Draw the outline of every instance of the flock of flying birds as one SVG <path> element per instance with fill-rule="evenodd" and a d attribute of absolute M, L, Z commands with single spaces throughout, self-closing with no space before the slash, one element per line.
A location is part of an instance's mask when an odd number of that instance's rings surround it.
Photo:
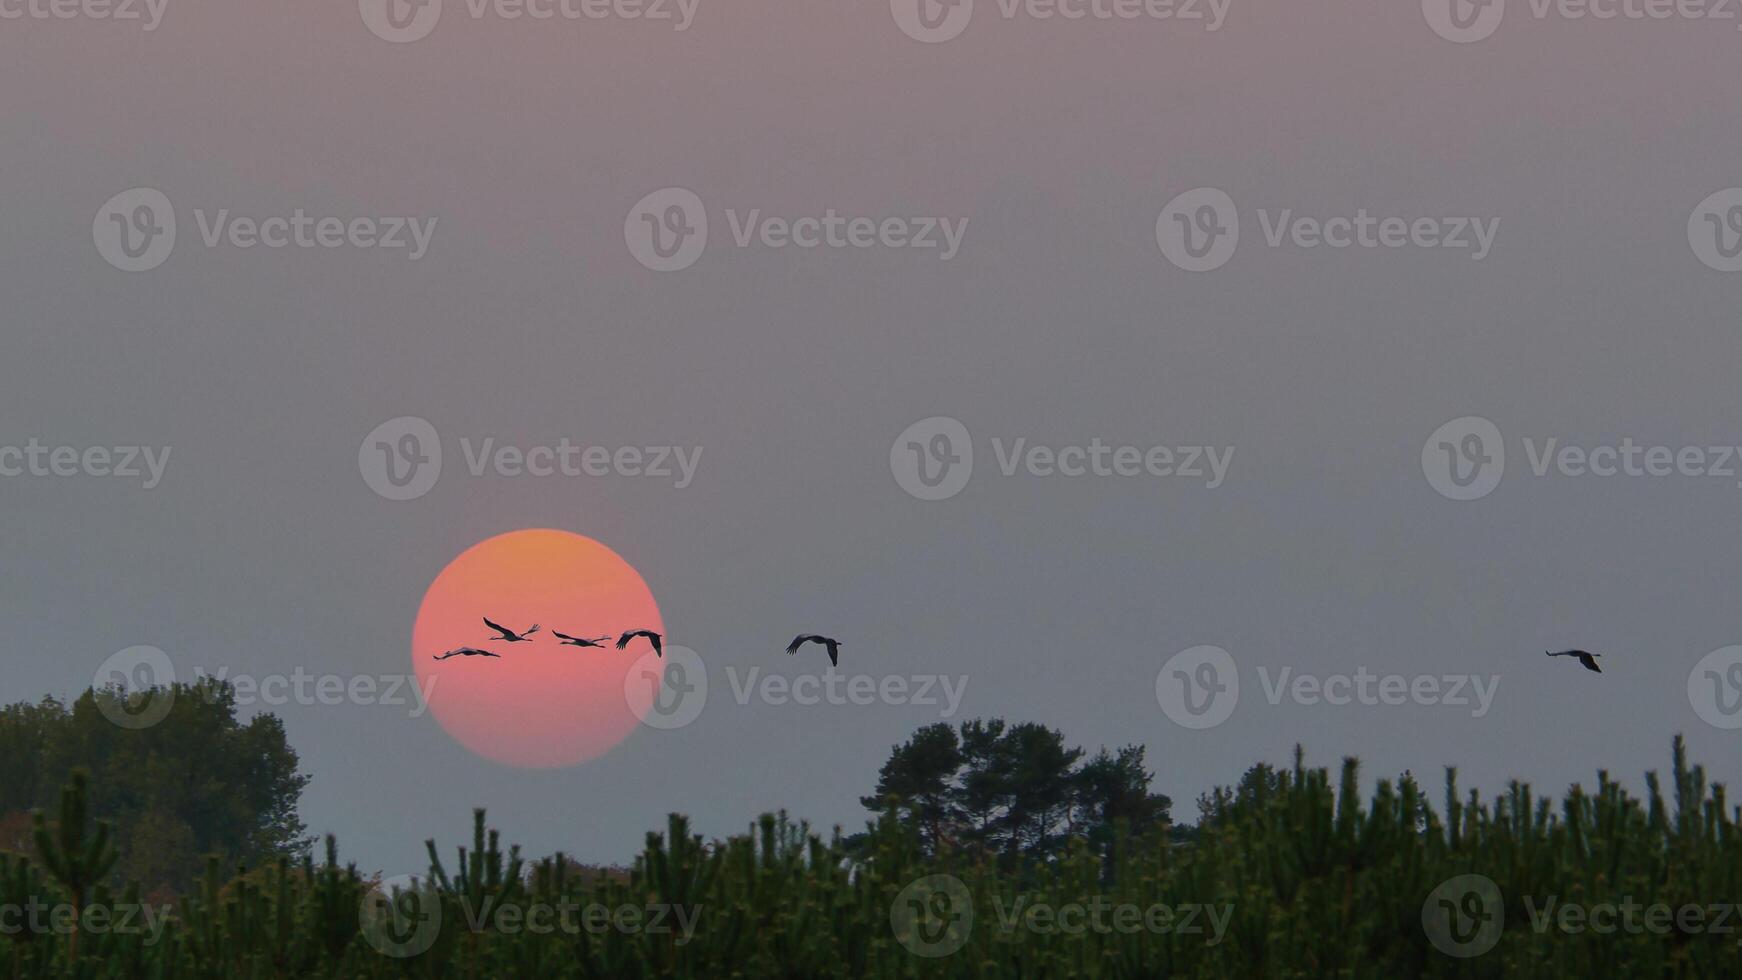
<path fill-rule="evenodd" d="M 825 647 L 831 666 L 838 666 L 840 642 L 836 639 L 818 634 L 799 634 L 785 649 L 790 656 L 810 642 Z M 615 642 L 616 649 L 623 650 L 636 639 L 645 638 L 657 656 L 663 656 L 663 635 L 647 628 L 624 631 Z M 531 642 L 529 638 L 540 630 L 538 623 L 519 633 L 485 618 L 483 623 L 498 634 L 491 641 L 511 643 Z M 552 634 L 562 645 L 586 648 L 603 648 L 610 640 L 609 636 L 590 638 L 574 636 L 553 630 Z M 1602 673 L 1596 659 L 1600 656 L 1579 648 L 1557 652 L 1544 651 L 1548 657 L 1574 657 L 1586 670 Z M 500 658 L 500 654 L 482 648 L 465 646 L 432 657 L 439 661 L 455 657 L 477 657 Z"/>
<path fill-rule="evenodd" d="M 788 655 L 794 654 L 807 643 L 815 643 L 825 647 L 832 667 L 838 665 L 840 642 L 833 638 L 817 634 L 800 634 L 785 648 Z M 624 631 L 615 642 L 616 649 L 622 650 L 639 637 L 646 639 L 657 656 L 663 657 L 663 637 L 661 633 L 646 629 Z M 530 642 L 530 637 L 541 629 L 538 624 L 518 633 L 485 617 L 483 623 L 498 634 L 489 641 L 511 643 Z M 551 635 L 559 640 L 560 645 L 582 647 L 603 648 L 610 639 L 609 635 L 591 638 L 573 636 L 553 630 Z M 500 654 L 486 649 L 466 645 L 432 657 L 439 662 L 453 657 L 477 657 L 500 658 Z"/>

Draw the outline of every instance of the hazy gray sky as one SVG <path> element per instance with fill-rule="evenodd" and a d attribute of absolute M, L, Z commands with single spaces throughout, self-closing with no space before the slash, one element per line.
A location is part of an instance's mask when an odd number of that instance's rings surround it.
<path fill-rule="evenodd" d="M 1043 721 L 1088 747 L 1140 742 L 1182 817 L 1198 794 L 1302 743 L 1316 764 L 1358 754 L 1372 777 L 1412 769 L 1435 787 L 1447 762 L 1490 795 L 1513 776 L 1556 791 L 1605 767 L 1637 789 L 1680 731 L 1718 779 L 1741 778 L 1736 732 L 1704 722 L 1689 701 L 1689 673 L 1710 651 L 1740 643 L 1737 478 L 1533 475 L 1529 445 L 1712 447 L 1742 444 L 1736 393 L 1742 274 L 1714 271 L 1690 248 L 1689 219 L 1707 196 L 1742 184 L 1735 23 L 1542 19 L 1515 0 L 1494 36 L 1468 45 L 1438 38 L 1417 6 L 1233 1 L 1224 23 L 1007 20 L 985 0 L 960 38 L 932 45 L 908 38 L 886 4 L 701 3 L 688 31 L 637 21 L 475 19 L 455 0 L 427 39 L 389 44 L 352 9 L 169 1 L 160 25 L 20 19 L 0 29 L 1 296 L 0 447 L 172 446 L 162 479 L 0 476 L 5 701 L 82 689 L 107 656 L 140 643 L 164 649 L 179 673 L 383 675 L 409 672 L 412 617 L 436 573 L 475 541 L 522 527 L 559 527 L 603 541 L 642 572 L 676 642 L 705 658 L 713 687 L 701 718 L 677 731 L 639 730 L 603 758 L 570 769 L 520 770 L 475 757 L 426 716 L 381 704 L 277 707 L 313 781 L 302 814 L 367 868 L 421 870 L 423 837 L 457 841 L 475 804 L 527 851 L 623 862 L 673 809 L 721 836 L 776 808 L 853 830 L 889 746 L 941 716 L 939 706 L 736 704 L 726 672 L 820 673 L 823 657 L 780 653 L 801 629 L 841 636 L 847 674 L 967 676 L 959 714 Z M 703 447 L 693 479 L 470 476 L 460 439 L 504 444 Z M 997 447 L 1090 445 L 1235 447 L 1225 480 L 1002 475 Z M 1284 666 L 1305 674 L 1499 675 L 1491 706 L 1269 703 L 1263 682 Z M 383 249 L 207 246 L 202 222 L 293 215 L 437 220 L 425 254 Z M 760 216 L 969 219 L 958 249 L 738 247 L 734 224 Z M 1271 247 L 1265 231 L 1289 217 L 1476 218 L 1495 231 L 1490 249 Z M 374 427 L 400 415 L 428 419 L 444 444 L 442 478 L 417 500 L 385 500 L 359 473 L 359 446 Z M 708 212 L 707 251 L 683 271 L 650 272 L 627 247 L 624 219 L 644 196 L 669 186 L 694 190 Z M 1505 439 L 1505 477 L 1481 500 L 1448 500 L 1423 476 L 1422 449 L 1442 423 L 1470 415 L 1492 420 Z M 906 493 L 890 470 L 895 437 L 928 416 L 957 418 L 973 436 L 974 474 L 960 494 L 934 503 Z M 1220 646 L 1238 663 L 1240 699 L 1227 721 L 1199 731 L 1175 723 L 1157 702 L 1156 675 L 1176 652 Z M 1239 250 L 1220 269 L 1185 272 L 1157 247 L 1157 218 L 1179 193 L 1222 189 L 1240 216 Z M 149 272 L 112 268 L 94 242 L 105 200 L 137 186 L 162 191 L 178 219 L 174 253 Z M 1602 677 L 1541 655 L 1569 645 L 1604 653 Z"/>

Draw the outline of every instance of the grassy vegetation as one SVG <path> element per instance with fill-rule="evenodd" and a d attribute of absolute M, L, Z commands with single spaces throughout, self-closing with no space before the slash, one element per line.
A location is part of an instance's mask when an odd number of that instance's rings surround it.
<path fill-rule="evenodd" d="M 1049 859 L 1016 862 L 952 847 L 928 854 L 920 833 L 889 810 L 862 838 L 822 837 L 782 816 L 765 816 L 744 835 L 706 843 L 676 814 L 623 874 L 581 874 L 561 855 L 528 864 L 476 815 L 475 839 L 445 860 L 432 841 L 428 878 L 388 899 L 327 840 L 322 858 L 280 859 L 261 869 L 207 866 L 202 884 L 156 920 L 156 931 L 117 932 L 115 922 L 139 893 L 103 879 L 114 852 L 100 829 L 85 825 L 82 781 L 69 784 L 57 819 L 44 820 L 36 839 L 52 860 L 0 857 L 0 907 L 79 906 L 82 928 L 0 928 L 0 972 L 16 978 L 735 977 L 1714 977 L 1737 974 L 1742 923 L 1715 908 L 1742 899 L 1742 816 L 1685 756 L 1678 739 L 1667 797 L 1654 774 L 1641 800 L 1601 774 L 1594 792 L 1575 787 L 1557 802 L 1517 784 L 1490 801 L 1462 795 L 1450 770 L 1437 808 L 1411 778 L 1382 782 L 1363 800 L 1355 761 L 1346 760 L 1337 779 L 1324 769 L 1255 767 L 1235 786 L 1208 796 L 1197 832 L 1184 842 L 1160 828 L 1142 836 L 1115 833 L 1110 856 L 1074 839 Z M 1477 909 L 1474 898 L 1439 904 L 1441 883 L 1472 873 L 1493 881 L 1504 925 L 1456 956 L 1435 947 L 1428 924 L 1445 909 Z M 1579 929 L 1563 909 L 1545 913 L 1549 901 L 1598 914 Z M 1654 903 L 1681 917 L 1655 931 Z M 1621 910 L 1603 933 L 1602 902 Z M 117 913 L 103 928 L 90 919 L 95 909 Z M 1453 939 L 1477 935 L 1474 918 Z M 1703 910 L 1703 924 L 1689 928 L 1693 907 Z"/>

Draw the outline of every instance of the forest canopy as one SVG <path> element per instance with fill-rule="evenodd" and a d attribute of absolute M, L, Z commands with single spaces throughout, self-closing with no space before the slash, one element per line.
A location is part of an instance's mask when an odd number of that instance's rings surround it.
<path fill-rule="evenodd" d="M 206 678 L 154 691 L 153 698 L 168 698 L 168 714 L 151 726 L 129 729 L 111 721 L 134 709 L 115 688 L 88 690 L 69 704 L 52 697 L 0 706 L 0 850 L 31 854 L 31 810 L 54 810 L 69 772 L 81 768 L 91 773 L 91 817 L 112 823 L 120 854 L 114 873 L 119 879 L 138 882 L 146 893 L 184 892 L 199 878 L 207 855 L 218 854 L 224 861 L 257 864 L 276 855 L 295 855 L 309 846 L 296 806 L 308 780 L 277 716 L 262 713 L 244 721 L 238 717 L 234 691 L 227 682 Z"/>

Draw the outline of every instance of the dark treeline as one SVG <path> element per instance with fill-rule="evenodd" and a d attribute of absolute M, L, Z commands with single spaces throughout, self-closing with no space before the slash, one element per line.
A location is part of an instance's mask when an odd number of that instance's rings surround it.
<path fill-rule="evenodd" d="M 91 775 L 91 814 L 114 825 L 118 856 L 115 878 L 139 882 L 145 894 L 163 896 L 188 890 L 198 881 L 205 856 L 215 854 L 227 863 L 263 861 L 279 854 L 298 855 L 309 843 L 296 809 L 307 779 L 276 715 L 260 714 L 244 723 L 238 719 L 232 686 L 211 678 L 158 690 L 154 704 L 168 713 L 148 726 L 130 730 L 111 721 L 140 708 L 121 699 L 116 689 L 88 690 L 69 704 L 50 698 L 0 707 L 0 850 L 30 853 L 31 810 L 54 807 L 71 770 L 81 767 Z"/>
<path fill-rule="evenodd" d="M 1568 904 L 1717 908 L 1742 898 L 1742 814 L 1675 743 L 1669 784 L 1649 773 L 1640 799 L 1600 772 L 1594 792 L 1575 786 L 1556 801 L 1517 783 L 1490 800 L 1460 789 L 1450 769 L 1437 806 L 1407 773 L 1364 794 L 1355 760 L 1340 769 L 1255 765 L 1233 785 L 1205 794 L 1193 833 L 1174 828 L 1137 747 L 1088 754 L 1045 727 L 992 720 L 925 728 L 894 750 L 865 803 L 876 816 L 862 835 L 820 834 L 781 815 L 764 816 L 744 834 L 707 842 L 675 814 L 623 870 L 581 869 L 562 854 L 528 862 L 476 813 L 473 840 L 452 851 L 427 842 L 430 870 L 419 882 L 382 883 L 343 860 L 330 836 L 317 856 L 282 838 L 255 859 L 210 856 L 174 902 L 150 903 L 121 871 L 126 833 L 99 818 L 102 785 L 77 771 L 30 822 L 30 856 L 0 854 L 0 970 L 16 978 L 977 977 L 1716 977 L 1736 973 L 1738 922 L 1596 931 L 1542 910 Z M 12 910 L 60 906 L 72 910 L 51 928 L 21 928 Z M 1471 875 L 1491 886 L 1493 906 L 1444 888 Z M 1471 914 L 1436 936 L 1432 920 L 1442 912 Z M 130 931 L 113 924 L 135 905 L 150 907 Z"/>
<path fill-rule="evenodd" d="M 1139 838 L 1171 824 L 1171 799 L 1149 791 L 1153 779 L 1142 746 L 1130 745 L 1111 753 L 1105 747 L 1089 759 L 1082 748 L 1068 747 L 1062 733 L 1038 724 L 975 719 L 954 728 L 941 723 L 923 727 L 907 742 L 897 746 L 881 770 L 875 791 L 860 802 L 873 813 L 890 815 L 916 834 L 925 853 L 966 849 L 978 856 L 996 855 L 1005 869 L 1058 856 L 1071 841 L 1079 841 L 1098 854 L 1108 854 L 1115 827 L 1123 822 L 1127 832 Z M 1175 830 L 1175 837 L 1189 836 L 1189 831 Z"/>

